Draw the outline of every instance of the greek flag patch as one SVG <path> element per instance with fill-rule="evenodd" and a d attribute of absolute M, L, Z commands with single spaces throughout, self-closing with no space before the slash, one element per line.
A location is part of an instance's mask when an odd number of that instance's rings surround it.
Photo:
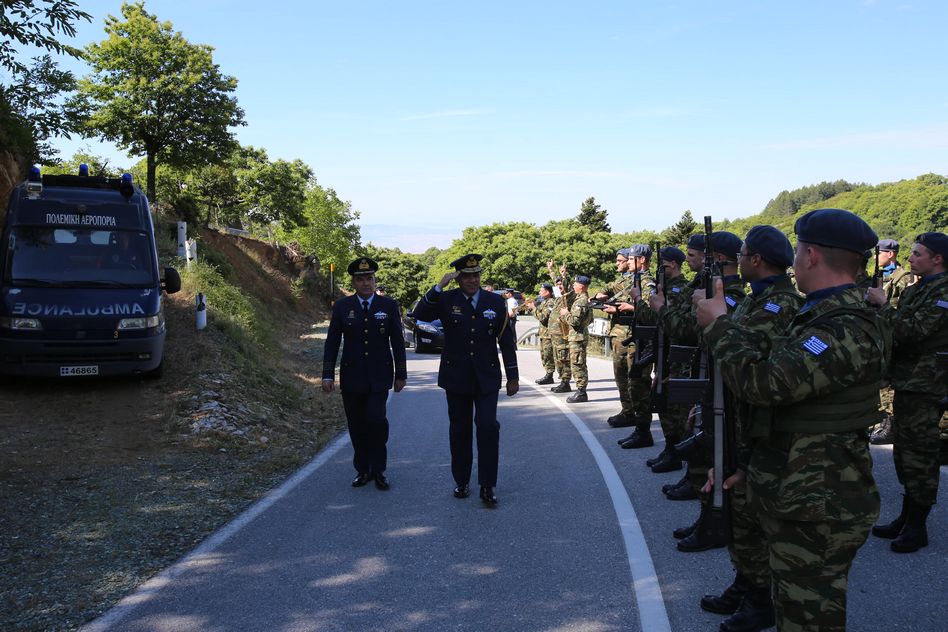
<path fill-rule="evenodd" d="M 730 307 L 735 307 L 737 303 L 734 299 L 729 296 L 725 296 L 725 300 L 726 304 Z"/>
<path fill-rule="evenodd" d="M 778 314 L 781 310 L 781 306 L 772 302 L 769 302 L 764 305 L 763 309 L 772 313 Z"/>
<path fill-rule="evenodd" d="M 935 304 L 939 307 L 944 309 L 948 309 L 948 300 L 940 300 Z"/>
<path fill-rule="evenodd" d="M 817 356 L 824 352 L 830 346 L 816 336 L 812 336 L 801 345 L 813 354 Z"/>
<path fill-rule="evenodd" d="M 672 292 L 676 293 L 680 293 L 681 292 L 681 288 L 679 287 L 673 287 L 672 290 Z"/>

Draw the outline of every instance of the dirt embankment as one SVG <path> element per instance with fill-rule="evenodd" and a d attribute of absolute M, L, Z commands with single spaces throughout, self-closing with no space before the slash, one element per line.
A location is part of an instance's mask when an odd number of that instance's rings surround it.
<path fill-rule="evenodd" d="M 212 326 L 198 333 L 194 326 L 193 296 L 175 295 L 167 302 L 168 334 L 164 377 L 158 380 L 9 381 L 0 382 L 0 566 L 0 630 L 69 630 L 95 617 L 143 581 L 174 561 L 305 462 L 342 426 L 339 397 L 317 393 L 322 346 L 318 324 L 324 316 L 328 298 L 310 294 L 295 298 L 289 271 L 267 253 L 268 246 L 208 232 L 201 241 L 225 256 L 241 288 L 276 317 L 275 349 L 238 352 L 223 333 Z M 207 419 L 223 420 L 224 426 L 207 425 Z"/>

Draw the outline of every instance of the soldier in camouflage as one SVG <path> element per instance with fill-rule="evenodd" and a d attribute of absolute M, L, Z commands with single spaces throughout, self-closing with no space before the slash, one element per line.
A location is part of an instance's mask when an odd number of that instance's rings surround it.
<path fill-rule="evenodd" d="M 590 305 L 587 290 L 590 280 L 589 276 L 577 275 L 573 285 L 573 289 L 575 297 L 569 308 L 563 307 L 560 311 L 561 317 L 565 319 L 570 328 L 568 340 L 569 348 L 570 370 L 576 381 L 577 391 L 567 398 L 567 402 L 572 403 L 588 402 L 586 390 L 588 383 L 588 373 L 586 361 L 586 355 L 589 335 L 588 328 L 593 319 L 592 309 Z"/>
<path fill-rule="evenodd" d="M 572 378 L 569 357 L 568 337 L 569 333 L 569 326 L 560 314 L 560 310 L 566 306 L 567 310 L 573 301 L 573 292 L 566 274 L 566 268 L 565 263 L 559 267 L 560 274 L 558 278 L 554 272 L 554 261 L 547 261 L 547 268 L 559 295 L 554 298 L 551 307 L 551 314 L 548 324 L 548 332 L 550 336 L 554 354 L 555 368 L 560 377 L 560 383 L 551 388 L 552 392 L 562 393 L 571 391 L 570 382 Z"/>
<path fill-rule="evenodd" d="M 908 286 L 914 282 L 914 275 L 897 262 L 897 255 L 901 246 L 895 239 L 884 239 L 879 241 L 877 262 L 882 278 L 882 289 L 889 305 L 896 306 L 901 295 Z M 892 424 L 894 391 L 888 384 L 882 388 L 880 395 L 882 409 L 886 415 L 870 436 L 870 443 L 877 445 L 891 444 L 893 440 Z"/>
<path fill-rule="evenodd" d="M 686 432 L 688 411 L 689 407 L 680 405 L 668 404 L 664 412 L 659 414 L 659 419 L 665 440 L 664 448 L 658 456 L 647 460 L 646 465 L 655 473 L 663 473 L 681 469 L 682 461 L 675 453 L 672 447 L 681 440 Z M 656 308 L 652 311 L 650 299 L 650 310 L 655 316 L 656 324 L 664 328 L 664 320 L 661 316 L 660 309 L 666 302 L 672 310 L 682 299 L 683 292 L 688 283 L 680 271 L 686 257 L 685 253 L 675 247 L 665 247 L 659 253 L 660 263 L 664 270 L 665 287 L 657 287 L 654 295 Z M 687 367 L 679 363 L 671 363 L 668 367 L 668 377 L 681 377 L 686 375 Z M 662 377 L 656 373 L 656 381 Z"/>
<path fill-rule="evenodd" d="M 749 405 L 748 432 L 755 438 L 746 471 L 748 499 L 766 536 L 778 629 L 784 632 L 809 630 L 842 631 L 846 629 L 846 588 L 849 569 L 879 511 L 879 495 L 873 476 L 866 430 L 878 414 L 878 385 L 886 366 L 887 330 L 854 282 L 865 250 L 874 246 L 878 237 L 864 221 L 846 210 L 822 209 L 801 216 L 794 227 L 798 238 L 794 264 L 798 286 L 807 299 L 783 335 L 775 336 L 756 331 L 723 317 L 728 312 L 720 292 L 698 304 L 698 322 L 720 368 L 725 384 Z M 743 484 L 745 473 L 740 469 L 725 481 L 725 489 Z"/>
<path fill-rule="evenodd" d="M 689 460 L 687 473 L 692 486 L 699 490 L 697 494 L 701 504 L 699 515 L 694 524 L 676 529 L 672 534 L 680 540 L 677 545 L 678 550 L 684 552 L 698 552 L 726 546 L 727 541 L 716 536 L 710 526 L 710 493 L 701 490 L 707 476 L 708 468 L 714 460 L 709 445 L 702 443 L 698 445 L 706 450 L 701 454 L 697 449 Z M 738 260 L 742 247 L 742 241 L 736 234 L 726 231 L 717 231 L 711 234 L 711 247 L 717 272 L 716 276 L 721 275 L 724 289 L 723 299 L 729 312 L 733 313 L 745 298 L 745 283 L 738 273 Z M 694 326 L 698 329 L 696 309 L 697 303 L 707 292 L 695 292 L 692 297 L 693 302 L 692 319 Z M 667 497 L 675 499 L 670 493 Z"/>
<path fill-rule="evenodd" d="M 555 357 L 552 339 L 548 327 L 553 307 L 553 286 L 548 283 L 543 283 L 540 288 L 538 296 L 541 301 L 535 308 L 534 314 L 538 321 L 538 336 L 540 347 L 541 360 L 546 375 L 536 380 L 536 384 L 545 385 L 554 383 L 553 375 L 555 368 Z"/>
<path fill-rule="evenodd" d="M 636 345 L 634 341 L 625 348 L 629 368 L 627 389 L 633 406 L 633 432 L 618 444 L 625 449 L 633 449 L 651 447 L 654 443 L 650 428 L 652 419 L 651 406 L 651 381 L 652 364 L 636 366 Z M 627 334 L 634 335 L 634 324 L 655 325 L 656 317 L 648 305 L 649 297 L 654 293 L 655 283 L 649 268 L 652 252 L 651 247 L 645 244 L 635 244 L 630 249 L 630 270 L 633 282 L 628 290 L 631 302 L 621 304 L 618 309 L 618 315 L 632 321 Z"/>
<path fill-rule="evenodd" d="M 871 304 L 880 307 L 880 315 L 891 328 L 894 342 L 891 381 L 894 392 L 894 443 L 893 454 L 898 479 L 905 489 L 901 512 L 894 521 L 873 527 L 873 535 L 893 540 L 890 548 L 896 552 L 914 552 L 928 544 L 926 524 L 928 515 L 936 500 L 939 480 L 939 451 L 938 426 L 941 418 L 940 401 L 944 395 L 948 374 L 936 361 L 936 353 L 948 351 L 948 235 L 929 231 L 917 237 L 909 262 L 919 281 L 904 291 L 895 310 L 887 301 L 884 288 L 870 288 L 867 298 Z"/>
<path fill-rule="evenodd" d="M 721 595 L 707 595 L 700 602 L 702 609 L 720 614 L 733 614 L 722 622 L 720 629 L 725 632 L 765 629 L 774 625 L 775 614 L 771 593 L 771 578 L 765 537 L 753 509 L 747 502 L 746 486 L 739 486 L 731 490 L 731 521 L 732 537 L 728 547 L 736 573 L 734 581 Z M 793 262 L 794 251 L 787 237 L 774 226 L 754 226 L 748 233 L 740 252 L 739 268 L 742 279 L 750 284 L 751 294 L 743 299 L 729 316 L 733 322 L 768 337 L 774 337 L 784 332 L 803 303 L 803 298 L 796 290 L 786 272 Z M 738 447 L 739 460 L 745 468 L 754 442 L 749 426 L 751 405 L 742 401 L 740 391 L 728 391 Z"/>
<path fill-rule="evenodd" d="M 629 357 L 626 349 L 620 344 L 628 335 L 628 326 L 620 319 L 617 307 L 609 305 L 602 310 L 609 316 L 610 324 L 608 335 L 610 337 L 614 374 L 621 406 L 620 412 L 608 418 L 607 423 L 613 427 L 622 427 L 631 426 L 634 422 L 634 409 L 629 388 Z M 610 299 L 614 302 L 628 301 L 628 290 L 632 283 L 632 274 L 628 271 L 630 250 L 626 248 L 616 252 L 616 266 L 619 277 L 596 294 L 595 298 L 601 301 Z"/>

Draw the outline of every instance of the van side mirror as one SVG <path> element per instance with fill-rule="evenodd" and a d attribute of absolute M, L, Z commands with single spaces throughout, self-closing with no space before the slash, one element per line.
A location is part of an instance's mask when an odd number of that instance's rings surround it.
<path fill-rule="evenodd" d="M 181 290 L 181 279 L 179 274 L 175 268 L 164 268 L 164 279 L 161 285 L 163 290 L 168 294 L 173 294 Z"/>

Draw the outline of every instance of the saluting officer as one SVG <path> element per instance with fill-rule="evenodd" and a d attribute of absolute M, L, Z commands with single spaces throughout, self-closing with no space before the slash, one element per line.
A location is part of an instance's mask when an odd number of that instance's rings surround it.
<path fill-rule="evenodd" d="M 873 476 L 866 429 L 877 418 L 879 381 L 886 367 L 886 328 L 854 282 L 863 264 L 863 253 L 875 245 L 878 237 L 864 221 L 849 211 L 823 208 L 803 215 L 794 225 L 798 240 L 794 261 L 795 277 L 807 300 L 781 336 L 755 331 L 728 318 L 720 281 L 713 297 L 699 302 L 697 318 L 727 386 L 750 406 L 750 432 L 755 438 L 746 472 L 748 496 L 766 536 L 779 630 L 846 630 L 846 588 L 849 569 L 879 512 L 879 495 Z M 743 483 L 742 469 L 725 481 L 726 488 Z"/>
<path fill-rule="evenodd" d="M 939 454 L 938 425 L 942 415 L 939 403 L 944 394 L 948 376 L 936 361 L 936 352 L 948 352 L 948 236 L 942 233 L 928 232 L 918 236 L 909 260 L 913 272 L 920 277 L 919 281 L 904 291 L 895 310 L 887 301 L 884 288 L 871 288 L 868 293 L 869 303 L 882 307 L 880 314 L 891 327 L 894 341 L 891 383 L 894 390 L 893 453 L 898 479 L 905 489 L 901 513 L 892 523 L 874 526 L 872 533 L 878 537 L 893 539 L 891 549 L 896 552 L 914 552 L 928 544 L 926 524 L 928 515 L 936 500 L 939 481 Z"/>
<path fill-rule="evenodd" d="M 497 480 L 500 424 L 497 419 L 497 403 L 501 380 L 501 370 L 496 349 L 499 343 L 507 379 L 506 389 L 508 397 L 515 395 L 519 389 L 515 334 L 508 322 L 506 304 L 503 298 L 491 292 L 482 291 L 480 284 L 482 254 L 468 254 L 449 264 L 456 270 L 446 274 L 419 302 L 414 311 L 417 318 L 429 321 L 440 319 L 445 332 L 445 346 L 441 356 L 438 385 L 445 390 L 448 409 L 452 472 L 456 485 L 453 493 L 456 498 L 466 498 L 469 494 L 469 482 L 473 463 L 472 426 L 476 426 L 480 498 L 489 507 L 498 503 L 494 490 Z M 459 289 L 446 289 L 453 279 L 458 281 Z"/>
<path fill-rule="evenodd" d="M 386 416 L 386 404 L 389 388 L 399 392 L 404 388 L 407 377 L 405 350 L 399 306 L 392 298 L 376 294 L 376 273 L 379 266 L 373 259 L 363 257 L 351 262 L 347 269 L 356 293 L 338 300 L 334 305 L 324 349 L 322 389 L 326 393 L 334 390 L 335 368 L 340 342 L 344 340 L 340 373 L 340 385 L 349 433 L 354 451 L 353 464 L 358 474 L 351 484 L 359 488 L 373 480 L 379 490 L 389 490 L 389 483 L 385 475 L 389 426 Z"/>

